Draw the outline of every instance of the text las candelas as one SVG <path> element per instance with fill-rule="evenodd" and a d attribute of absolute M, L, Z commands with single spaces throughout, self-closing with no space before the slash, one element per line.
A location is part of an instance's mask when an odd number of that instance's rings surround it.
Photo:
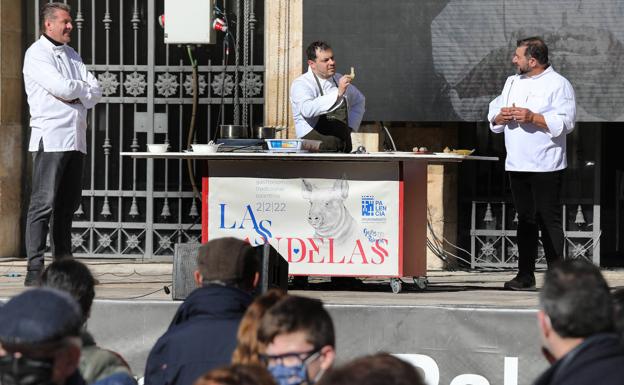
<path fill-rule="evenodd" d="M 267 219 L 258 220 L 250 204 L 246 206 L 241 219 L 227 224 L 225 220 L 226 204 L 221 203 L 219 229 L 234 229 L 238 230 L 253 229 L 258 236 L 253 238 L 248 236 L 244 239 L 251 244 L 256 245 L 263 244 L 265 239 L 269 240 L 274 248 L 282 255 L 286 256 L 289 263 L 317 263 L 340 264 L 383 264 L 389 255 L 387 248 L 388 244 L 388 239 L 379 239 L 372 243 L 358 239 L 354 241 L 353 245 L 339 248 L 335 247 L 333 238 L 322 238 L 274 237 L 270 229 L 272 222 Z M 287 252 L 283 251 L 284 246 Z"/>

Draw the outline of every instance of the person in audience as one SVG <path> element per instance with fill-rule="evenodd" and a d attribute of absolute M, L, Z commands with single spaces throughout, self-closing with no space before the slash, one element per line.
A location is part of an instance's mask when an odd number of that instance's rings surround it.
<path fill-rule="evenodd" d="M 259 282 L 259 263 L 254 248 L 244 241 L 233 238 L 221 238 L 210 241 L 199 248 L 197 260 L 197 269 L 194 273 L 195 282 L 198 287 L 185 300 L 176 313 L 167 331 L 158 340 L 148 356 L 145 372 L 145 385 L 190 385 L 204 373 L 212 369 L 229 364 L 236 345 L 236 335 L 241 318 L 252 300 L 251 293 Z"/>
<path fill-rule="evenodd" d="M 85 382 L 78 369 L 81 350 L 81 333 L 83 318 L 78 304 L 68 293 L 48 288 L 35 288 L 24 292 L 10 299 L 0 310 L 0 342 L 3 351 L 0 357 L 0 384 L 6 385 L 17 384 L 85 385 Z"/>
<path fill-rule="evenodd" d="M 332 366 L 335 358 L 335 341 L 334 326 L 331 318 L 320 300 L 296 296 L 286 296 L 267 311 L 261 320 L 258 335 L 259 341 L 266 346 L 265 354 L 261 355 L 262 361 L 267 367 L 279 385 L 289 385 L 312 384 L 318 381 L 326 370 Z"/>
<path fill-rule="evenodd" d="M 623 346 L 624 344 L 624 288 L 621 288 L 615 291 L 614 291 L 612 295 L 614 303 L 614 323 L 616 331 L 620 336 Z"/>
<path fill-rule="evenodd" d="M 79 368 L 82 376 L 88 384 L 108 378 L 114 374 L 117 381 L 123 381 L 129 384 L 137 383 L 133 377 L 129 366 L 125 360 L 115 352 L 98 347 L 93 337 L 86 329 L 86 324 L 91 314 L 91 309 L 95 293 L 95 279 L 87 266 L 74 259 L 64 259 L 55 261 L 46 268 L 41 277 L 41 286 L 60 290 L 69 293 L 80 305 L 83 317 L 83 327 L 81 335 L 82 345 Z"/>
<path fill-rule="evenodd" d="M 193 385 L 276 385 L 270 373 L 263 366 L 255 365 L 235 364 L 230 366 L 214 369 L 200 377 Z"/>
<path fill-rule="evenodd" d="M 349 385 L 353 384 L 364 385 L 425 385 L 424 379 L 414 366 L 398 358 L 386 353 L 380 353 L 358 358 L 343 365 L 328 371 L 319 382 L 318 385 Z"/>
<path fill-rule="evenodd" d="M 581 260 L 567 260 L 546 271 L 543 288 L 540 293 L 540 309 L 537 315 L 543 353 L 552 365 L 536 380 L 535 385 L 560 384 L 572 385 L 581 384 L 592 384 L 609 385 L 622 384 L 624 377 L 624 351 L 621 346 L 619 336 L 614 332 L 613 311 L 613 304 L 609 288 L 599 269 L 591 263 Z"/>
<path fill-rule="evenodd" d="M 260 360 L 259 355 L 263 353 L 265 348 L 258 340 L 258 331 L 260 320 L 267 310 L 287 295 L 282 289 L 271 289 L 264 294 L 256 298 L 248 308 L 245 313 L 242 319 L 238 330 L 237 337 L 238 344 L 232 356 L 232 364 L 260 364 Z"/>

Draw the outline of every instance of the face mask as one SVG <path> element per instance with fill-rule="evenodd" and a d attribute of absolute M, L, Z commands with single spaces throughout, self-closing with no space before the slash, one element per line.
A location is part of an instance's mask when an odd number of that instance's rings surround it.
<path fill-rule="evenodd" d="M 38 359 L 32 359 L 22 356 L 18 358 L 8 354 L 0 358 L 0 384 L 5 385 L 52 385 L 52 374 L 53 364 L 52 360 Z"/>
<path fill-rule="evenodd" d="M 308 378 L 307 371 L 307 364 L 301 363 L 302 364 L 291 366 L 286 366 L 282 364 L 278 364 L 268 367 L 269 372 L 271 373 L 278 385 L 296 385 L 307 384 L 312 385 Z"/>

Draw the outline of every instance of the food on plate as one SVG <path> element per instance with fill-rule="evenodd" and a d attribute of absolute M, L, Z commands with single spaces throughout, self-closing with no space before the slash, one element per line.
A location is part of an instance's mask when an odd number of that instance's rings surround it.
<path fill-rule="evenodd" d="M 463 155 L 467 156 L 472 154 L 475 150 L 475 149 L 470 150 L 466 149 L 456 149 L 451 151 L 454 154 Z"/>
<path fill-rule="evenodd" d="M 434 153 L 436 154 L 443 155 L 441 154 L 448 155 L 457 155 L 466 156 L 470 155 L 474 153 L 475 149 L 452 149 L 448 147 L 444 147 L 443 153 Z"/>

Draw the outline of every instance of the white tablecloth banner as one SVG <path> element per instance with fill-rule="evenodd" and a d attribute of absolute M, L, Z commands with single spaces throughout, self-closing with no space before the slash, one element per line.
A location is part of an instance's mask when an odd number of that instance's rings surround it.
<path fill-rule="evenodd" d="M 401 276 L 400 217 L 402 206 L 400 190 L 401 186 L 399 181 L 362 181 L 339 179 L 291 179 L 212 177 L 208 181 L 208 239 L 230 236 L 248 240 L 253 245 L 263 244 L 265 238 L 289 263 L 289 273 L 297 275 L 366 276 Z"/>

